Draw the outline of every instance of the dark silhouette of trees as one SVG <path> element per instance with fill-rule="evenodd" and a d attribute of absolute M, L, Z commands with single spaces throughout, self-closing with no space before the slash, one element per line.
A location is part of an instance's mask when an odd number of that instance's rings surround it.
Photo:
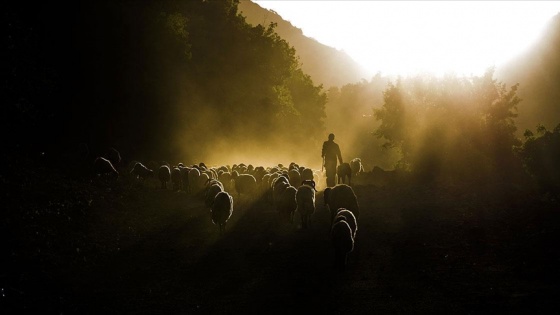
<path fill-rule="evenodd" d="M 281 143 L 278 134 L 283 134 L 282 144 L 287 144 L 287 150 L 297 150 L 299 146 L 316 145 L 321 141 L 326 97 L 321 86 L 315 86 L 309 76 L 303 73 L 293 47 L 275 33 L 275 25 L 252 27 L 237 11 L 238 1 L 171 1 L 141 2 L 119 0 L 115 1 L 81 1 L 72 13 L 58 5 L 40 5 L 42 12 L 30 12 L 22 5 L 12 7 L 6 14 L 12 22 L 10 57 L 15 65 L 4 89 L 9 91 L 7 112 L 25 124 L 9 124 L 13 128 L 27 130 L 31 126 L 44 132 L 34 142 L 34 132 L 28 132 L 16 141 L 18 145 L 25 144 L 36 151 L 36 143 L 44 144 L 52 151 L 69 143 L 86 142 L 95 153 L 111 146 L 118 148 L 125 157 L 134 155 L 138 158 L 201 159 L 220 142 L 232 147 L 242 142 L 249 142 L 255 147 Z M 307 134 L 304 138 L 293 130 L 302 130 Z"/>
<path fill-rule="evenodd" d="M 522 159 L 527 170 L 536 181 L 541 191 L 546 193 L 550 193 L 557 196 L 560 192 L 560 123 L 555 127 L 553 131 L 549 131 L 542 124 L 536 127 L 537 136 L 530 130 L 526 130 L 524 134 L 525 138 L 525 142 L 518 149 L 518 154 Z"/>

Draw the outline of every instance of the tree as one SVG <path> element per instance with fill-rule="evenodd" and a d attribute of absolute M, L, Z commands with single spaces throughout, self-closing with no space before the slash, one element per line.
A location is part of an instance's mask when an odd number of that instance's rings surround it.
<path fill-rule="evenodd" d="M 421 178 L 427 180 L 477 180 L 486 179 L 503 180 L 516 166 L 512 148 L 519 143 L 515 135 L 516 106 L 521 100 L 516 96 L 517 84 L 509 88 L 493 79 L 493 69 L 489 69 L 483 76 L 459 77 L 451 75 L 440 78 L 428 76 L 417 76 L 398 80 L 384 91 L 384 105 L 379 109 L 374 110 L 374 115 L 381 123 L 374 133 L 377 137 L 385 139 L 384 147 L 400 149 L 401 154 L 399 165 L 414 172 Z"/>

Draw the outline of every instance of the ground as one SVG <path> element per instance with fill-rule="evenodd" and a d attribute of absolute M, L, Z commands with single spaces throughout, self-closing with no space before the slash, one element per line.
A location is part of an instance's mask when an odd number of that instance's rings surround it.
<path fill-rule="evenodd" d="M 351 254 L 345 272 L 333 269 L 334 254 L 329 236 L 329 215 L 324 205 L 322 191 L 317 194 L 317 207 L 310 230 L 302 230 L 298 216 L 293 224 L 279 221 L 277 213 L 269 203 L 234 195 L 234 211 L 222 238 L 202 200 L 186 193 L 160 189 L 155 181 L 137 182 L 124 178 L 114 181 L 71 178 L 55 170 L 38 166 L 1 175 L 3 200 L 2 241 L 1 307 L 15 313 L 163 313 L 167 314 L 248 313 L 285 314 L 289 312 L 303 312 L 343 314 L 386 313 L 444 313 L 448 314 L 515 313 L 551 313 L 560 306 L 559 248 L 560 220 L 558 202 L 547 196 L 523 193 L 510 187 L 490 187 L 473 191 L 447 187 L 432 188 L 410 184 L 374 185 L 356 177 L 354 187 L 361 207 L 355 249 Z"/>

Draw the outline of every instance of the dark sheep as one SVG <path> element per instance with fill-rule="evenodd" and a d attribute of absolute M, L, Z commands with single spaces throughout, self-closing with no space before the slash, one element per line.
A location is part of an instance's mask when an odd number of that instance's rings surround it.
<path fill-rule="evenodd" d="M 277 209 L 279 213 L 280 217 L 291 223 L 293 223 L 294 214 L 297 208 L 297 204 L 296 197 L 297 190 L 294 186 L 290 186 L 285 188 L 278 201 Z"/>
<path fill-rule="evenodd" d="M 131 175 L 138 179 L 144 180 L 149 177 L 153 177 L 154 176 L 154 172 L 150 169 L 145 166 L 141 163 L 137 161 L 133 168 L 130 172 Z"/>
<path fill-rule="evenodd" d="M 314 180 L 314 177 L 313 170 L 309 168 L 305 168 L 301 173 L 301 179 L 302 181 L 307 180 Z"/>
<path fill-rule="evenodd" d="M 314 180 L 303 180 L 301 183 L 301 185 L 306 185 L 312 187 L 315 191 L 316 193 L 317 191 L 317 190 L 315 186 L 316 186 L 316 184 Z"/>
<path fill-rule="evenodd" d="M 219 227 L 220 236 L 221 234 L 222 236 L 225 231 L 226 224 L 233 212 L 233 199 L 231 195 L 226 192 L 221 191 L 217 194 L 211 207 L 211 218 L 213 223 Z"/>
<path fill-rule="evenodd" d="M 205 205 L 210 208 L 211 208 L 213 204 L 218 193 L 222 192 L 225 190 L 224 189 L 220 182 L 216 182 L 218 183 L 214 183 L 209 186 L 206 192 L 205 201 Z"/>
<path fill-rule="evenodd" d="M 345 184 L 346 182 L 346 178 L 348 181 L 348 185 L 351 185 L 352 170 L 349 163 L 341 163 L 337 168 L 338 184 Z"/>
<path fill-rule="evenodd" d="M 352 232 L 351 228 L 347 222 L 343 220 L 335 222 L 332 226 L 331 233 L 331 237 L 335 251 L 334 265 L 336 269 L 343 270 L 346 268 L 348 254 L 353 251 L 354 247 L 354 240 L 352 236 Z"/>
<path fill-rule="evenodd" d="M 310 226 L 312 214 L 315 212 L 315 189 L 312 187 L 307 185 L 303 185 L 298 188 L 296 193 L 297 209 L 301 216 L 302 228 L 306 229 Z"/>
<path fill-rule="evenodd" d="M 173 186 L 173 190 L 175 191 L 179 191 L 181 189 L 182 185 L 182 180 L 181 171 L 179 167 L 174 167 L 171 171 L 171 181 Z"/>
<path fill-rule="evenodd" d="M 235 189 L 239 197 L 241 194 L 250 196 L 257 192 L 257 185 L 255 177 L 249 174 L 239 174 L 235 170 L 232 175 L 233 179 L 235 183 Z"/>
<path fill-rule="evenodd" d="M 358 228 L 358 226 L 356 218 L 351 211 L 348 210 L 343 208 L 339 208 L 341 209 L 338 209 L 333 224 L 337 222 L 342 220 L 346 221 L 349 225 L 352 231 L 352 235 L 353 239 L 355 239 Z"/>
<path fill-rule="evenodd" d="M 104 176 L 118 178 L 119 174 L 118 171 L 114 168 L 113 164 L 109 160 L 102 157 L 99 157 L 95 159 L 94 164 L 94 171 L 97 176 Z"/>
<path fill-rule="evenodd" d="M 291 186 L 293 186 L 297 188 L 300 186 L 301 182 L 301 176 L 297 168 L 294 168 L 288 171 L 289 182 Z"/>
<path fill-rule="evenodd" d="M 189 179 L 188 175 L 189 175 L 190 168 L 186 167 L 182 166 L 184 167 L 179 167 L 180 169 L 181 181 L 182 185 L 181 190 L 188 193 L 190 191 L 189 188 Z"/>
<path fill-rule="evenodd" d="M 165 165 L 161 165 L 158 170 L 158 179 L 160 180 L 162 189 L 167 189 L 167 181 L 168 183 L 171 179 L 171 171 L 169 166 Z"/>
<path fill-rule="evenodd" d="M 340 184 L 330 188 L 326 188 L 324 192 L 325 204 L 329 207 L 331 214 L 331 223 L 334 219 L 338 209 L 343 208 L 347 209 L 352 212 L 357 219 L 359 218 L 359 207 L 358 203 L 357 198 L 353 190 L 350 186 L 344 184 Z"/>
<path fill-rule="evenodd" d="M 106 155 L 108 160 L 110 160 L 113 165 L 120 165 L 121 161 L 122 161 L 121 156 L 119 151 L 114 148 L 110 147 L 112 148 L 109 148 Z"/>

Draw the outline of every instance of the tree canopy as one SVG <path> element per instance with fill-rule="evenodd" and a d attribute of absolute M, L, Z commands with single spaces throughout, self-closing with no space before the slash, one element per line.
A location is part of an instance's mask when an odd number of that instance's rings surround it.
<path fill-rule="evenodd" d="M 275 24 L 250 26 L 237 11 L 238 1 L 172 1 L 141 2 L 119 1 L 82 1 L 71 15 L 57 5 L 45 6 L 43 12 L 28 14 L 24 7 L 12 9 L 10 19 L 23 29 L 12 29 L 13 42 L 31 36 L 31 44 L 15 46 L 9 53 L 21 63 L 21 53 L 25 52 L 38 68 L 18 70 L 35 81 L 48 79 L 41 77 L 41 71 L 50 75 L 51 86 L 40 84 L 46 91 L 19 84 L 9 91 L 11 98 L 10 110 L 20 116 L 23 124 L 12 127 L 25 131 L 29 126 L 29 116 L 18 102 L 24 97 L 39 117 L 35 122 L 46 132 L 37 139 L 31 131 L 24 132 L 27 136 L 13 141 L 18 145 L 36 143 L 49 145 L 85 142 L 94 149 L 115 146 L 129 155 L 145 158 L 203 159 L 213 152 L 249 151 L 261 147 L 278 148 L 290 155 L 297 155 L 301 148 L 318 144 L 323 135 L 326 97 L 320 85 L 315 85 L 309 76 L 302 71 L 293 47 L 275 33 Z"/>
<path fill-rule="evenodd" d="M 429 76 L 420 76 L 398 79 L 395 83 L 391 83 L 383 93 L 384 102 L 382 107 L 374 110 L 374 115 L 382 124 L 374 131 L 377 137 L 385 139 L 384 147 L 397 149 L 401 152 L 400 167 L 414 172 L 425 179 L 462 180 L 478 180 L 491 178 L 504 180 L 515 163 L 513 147 L 521 143 L 515 136 L 515 121 L 517 104 L 521 101 L 516 95 L 517 85 L 509 87 L 493 78 L 493 70 L 491 69 L 481 76 L 461 77 L 451 75 L 441 78 Z"/>

